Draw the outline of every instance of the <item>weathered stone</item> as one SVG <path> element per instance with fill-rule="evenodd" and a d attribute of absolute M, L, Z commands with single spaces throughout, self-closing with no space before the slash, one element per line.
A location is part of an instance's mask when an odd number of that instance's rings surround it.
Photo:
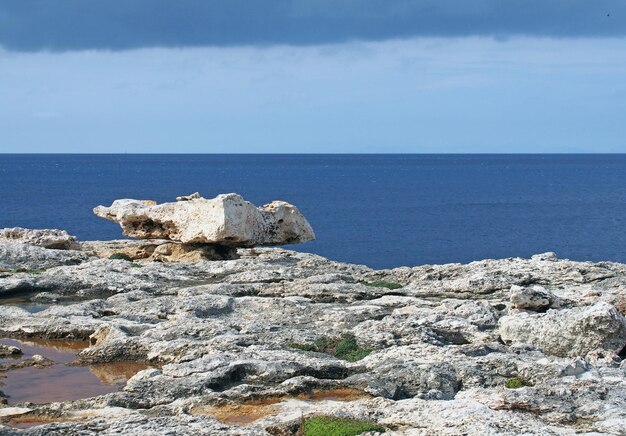
<path fill-rule="evenodd" d="M 196 192 L 190 195 L 176 197 L 176 201 L 188 201 L 197 199 L 202 198 L 199 192 Z"/>
<path fill-rule="evenodd" d="M 562 356 L 584 356 L 590 352 L 599 349 L 618 353 L 626 346 L 626 319 L 612 305 L 602 302 L 589 307 L 567 309 L 561 310 L 551 310 L 544 314 L 537 314 L 519 313 L 501 318 L 499 332 L 503 340 L 508 343 L 526 343 L 540 348 L 547 354 Z"/>
<path fill-rule="evenodd" d="M 189 434 L 260 435 L 280 428 L 296 430 L 303 416 L 326 414 L 372 420 L 389 427 L 391 434 L 621 434 L 626 420 L 626 363 L 616 335 L 610 305 L 626 290 L 626 264 L 520 259 L 485 260 L 468 264 L 432 265 L 379 271 L 278 248 L 238 249 L 238 259 L 218 261 L 190 260 L 180 263 L 150 262 L 156 252 L 184 245 L 161 241 L 82 242 L 83 259 L 76 265 L 62 265 L 36 273 L 7 272 L 0 276 L 0 285 L 27 303 L 0 305 L 0 337 L 92 338 L 92 344 L 78 355 L 80 362 L 94 364 L 133 360 L 156 366 L 133 375 L 121 391 L 94 398 L 48 404 L 29 404 L 29 417 L 59 420 L 23 431 L 1 426 L 12 415 L 0 419 L 0 434 L 130 434 Z M 572 309 L 536 314 L 524 312 L 502 318 L 511 308 L 511 286 L 529 287 L 537 283 Z M 352 363 L 322 352 L 312 344 L 347 334 L 355 336 L 363 358 Z M 201 414 L 225 404 L 236 407 L 247 402 L 261 404 L 265 412 L 244 425 Z M 500 341 L 501 324 L 523 325 L 525 333 L 505 344 Z M 346 389 L 364 393 L 345 402 L 323 392 Z M 140 262 L 101 259 L 115 252 L 134 254 Z M 551 352 L 581 349 L 580 357 L 556 357 Z M 364 285 L 376 280 L 401 284 L 399 289 Z M 528 386 L 508 390 L 504 384 L 516 376 Z M 534 341 L 547 333 L 547 347 Z M 602 346 L 582 355 L 589 343 Z M 39 305 L 33 311 L 28 302 Z"/>
<path fill-rule="evenodd" d="M 0 344 L 0 358 L 4 358 L 18 356 L 22 354 L 22 352 L 18 347 L 12 346 L 7 346 Z"/>
<path fill-rule="evenodd" d="M 510 294 L 510 298 L 513 308 L 534 311 L 544 311 L 551 307 L 554 307 L 557 300 L 554 294 L 542 287 L 536 286 L 529 288 L 527 288 L 515 285 L 511 287 Z"/>
<path fill-rule="evenodd" d="M 28 229 L 17 227 L 12 228 L 6 228 L 0 229 L 0 243 L 9 241 L 12 242 L 20 242 L 52 249 L 63 249 L 78 248 L 76 237 L 69 235 L 65 230 L 51 229 Z"/>
<path fill-rule="evenodd" d="M 97 216 L 119 223 L 123 230 L 124 235 L 141 239 L 164 239 L 191 244 L 211 244 L 240 247 L 292 244 L 310 241 L 315 238 L 312 228 L 297 208 L 289 203 L 278 201 L 257 208 L 237 194 L 224 194 L 212 199 L 191 196 L 183 201 L 155 205 L 150 202 L 139 200 L 116 200 L 110 207 L 98 206 L 93 210 Z"/>
<path fill-rule="evenodd" d="M 556 253 L 552 252 L 544 252 L 546 253 L 537 254 L 532 256 L 531 259 L 533 261 L 557 261 L 558 259 Z"/>
<path fill-rule="evenodd" d="M 81 249 L 91 255 L 101 258 L 107 259 L 111 256 L 121 254 L 127 256 L 130 260 L 137 261 L 155 261 L 168 263 L 183 262 L 194 262 L 204 260 L 228 260 L 237 258 L 237 247 L 227 246 L 203 244 L 185 244 L 166 241 L 152 241 L 148 243 L 145 241 L 133 241 L 117 240 L 119 241 L 99 242 L 86 242 L 81 245 Z"/>
<path fill-rule="evenodd" d="M 57 266 L 78 264 L 88 259 L 88 255 L 76 250 L 63 250 L 49 249 L 26 243 L 16 242 L 4 242 L 0 244 L 0 269 L 8 270 L 14 272 L 25 272 L 51 268 Z"/>

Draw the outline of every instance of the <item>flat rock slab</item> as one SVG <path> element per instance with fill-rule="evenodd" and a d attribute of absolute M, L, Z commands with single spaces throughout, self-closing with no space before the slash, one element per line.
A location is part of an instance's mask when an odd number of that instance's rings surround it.
<path fill-rule="evenodd" d="M 206 199 L 196 195 L 182 197 L 176 202 L 157 204 L 153 201 L 126 199 L 117 200 L 109 207 L 99 206 L 94 209 L 95 215 L 119 223 L 125 236 L 142 239 L 163 239 L 190 244 L 210 244 L 237 247 L 294 244 L 315 240 L 315 235 L 309 223 L 296 207 L 286 202 L 276 201 L 258 208 L 237 194 L 223 194 L 211 199 Z"/>

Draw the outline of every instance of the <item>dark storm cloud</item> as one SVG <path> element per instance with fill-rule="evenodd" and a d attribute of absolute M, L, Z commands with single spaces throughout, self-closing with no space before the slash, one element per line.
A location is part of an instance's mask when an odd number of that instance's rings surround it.
<path fill-rule="evenodd" d="M 598 37 L 626 35 L 626 0 L 285 0 L 0 0 L 0 44 L 8 49 L 22 51 L 53 50 L 108 49 L 115 50 L 148 47 L 221 46 L 278 44 L 306 45 L 341 42 L 353 40 L 378 40 L 419 36 L 451 37 L 476 35 L 502 37 L 518 35 L 561 37 Z"/>

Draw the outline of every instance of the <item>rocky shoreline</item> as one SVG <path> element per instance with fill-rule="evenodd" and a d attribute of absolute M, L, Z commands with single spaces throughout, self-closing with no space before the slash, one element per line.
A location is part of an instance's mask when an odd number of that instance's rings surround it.
<path fill-rule="evenodd" d="M 138 361 L 150 367 L 132 376 L 120 391 L 94 397 L 48 404 L 14 403 L 8 397 L 0 407 L 0 434 L 128 434 L 219 434 L 232 435 L 295 434 L 303 417 L 318 415 L 340 416 L 376 422 L 390 434 L 626 434 L 626 265 L 608 262 L 593 263 L 559 260 L 552 252 L 523 259 L 484 260 L 467 264 L 432 265 L 378 270 L 279 248 L 237 248 L 219 260 L 206 254 L 206 246 L 178 245 L 169 241 L 51 241 L 43 232 L 0 240 L 0 337 L 89 340 L 89 346 L 77 354 L 75 365 Z M 3 377 L 11 378 L 12 369 L 0 369 L 0 392 Z M 39 424 L 23 430 L 13 428 L 22 421 Z M 39 306 L 37 311 L 28 310 L 31 303 Z M 8 300 L 20 296 L 20 305 Z"/>

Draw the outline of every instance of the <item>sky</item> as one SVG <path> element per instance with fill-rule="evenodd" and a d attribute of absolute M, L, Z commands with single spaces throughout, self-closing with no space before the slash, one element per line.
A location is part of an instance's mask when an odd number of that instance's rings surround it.
<path fill-rule="evenodd" d="M 445 153 L 626 152 L 626 2 L 619 0 L 217 0 L 63 0 L 3 0 L 0 4 L 0 152 L 125 153 Z"/>

